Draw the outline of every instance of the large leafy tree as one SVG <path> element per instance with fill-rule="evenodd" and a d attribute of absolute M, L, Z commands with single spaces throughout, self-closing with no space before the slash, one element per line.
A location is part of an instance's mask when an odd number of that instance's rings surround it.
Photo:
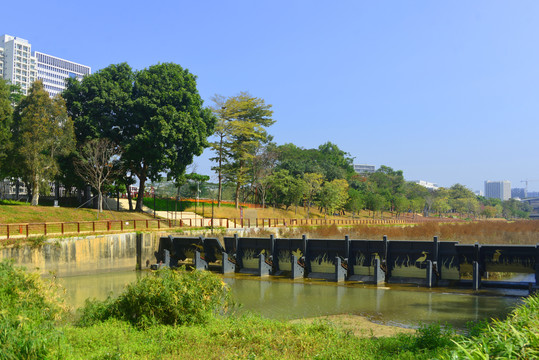
<path fill-rule="evenodd" d="M 5 168 L 5 161 L 10 147 L 11 141 L 11 131 L 10 131 L 13 109 L 11 105 L 10 96 L 10 88 L 4 80 L 0 78 L 0 175 L 5 174 L 3 171 Z"/>
<path fill-rule="evenodd" d="M 213 146 L 218 154 L 215 159 L 219 159 L 218 166 L 214 168 L 228 180 L 236 183 L 235 199 L 236 207 L 239 207 L 240 188 L 249 180 L 251 174 L 250 169 L 257 150 L 260 146 L 271 141 L 271 137 L 265 129 L 273 124 L 271 105 L 265 103 L 263 99 L 254 97 L 247 93 L 243 92 L 238 95 L 219 100 L 214 108 L 221 109 L 216 113 L 226 133 L 225 137 L 218 139 L 219 145 Z M 220 139 L 227 139 L 222 143 Z"/>
<path fill-rule="evenodd" d="M 78 139 L 105 137 L 110 139 L 123 149 L 121 161 L 127 173 L 126 179 L 130 178 L 129 174 L 138 176 L 139 182 L 139 192 L 135 210 L 141 211 L 146 180 L 157 181 L 164 172 L 169 179 L 177 179 L 182 176 L 195 155 L 200 155 L 203 149 L 208 146 L 207 137 L 213 133 L 215 118 L 209 109 L 203 107 L 203 102 L 196 87 L 196 77 L 187 70 L 176 64 L 170 63 L 158 64 L 134 73 L 126 63 L 110 66 L 83 79 L 81 83 L 70 81 L 64 94 L 67 100 L 68 108 L 74 119 Z"/>
<path fill-rule="evenodd" d="M 13 133 L 14 141 L 17 145 L 13 150 L 13 159 L 17 162 L 20 175 L 32 185 L 32 205 L 38 205 L 40 190 L 40 185 L 52 179 L 58 171 L 58 157 L 72 151 L 74 144 L 73 123 L 67 113 L 65 103 L 62 97 L 58 96 L 52 100 L 44 89 L 41 81 L 35 81 L 32 86 L 27 97 L 23 98 L 17 107 L 13 117 Z"/>

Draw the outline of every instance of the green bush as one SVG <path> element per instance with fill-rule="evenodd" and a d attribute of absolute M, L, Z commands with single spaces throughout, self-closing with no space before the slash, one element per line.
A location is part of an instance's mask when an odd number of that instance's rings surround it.
<path fill-rule="evenodd" d="M 1 261 L 0 266 L 0 359 L 41 359 L 50 357 L 62 347 L 57 345 L 62 341 L 62 334 L 55 328 L 56 323 L 66 312 L 57 294 L 56 287 L 53 282 L 44 282 L 38 274 L 26 273 L 24 269 L 14 267 L 11 261 Z"/>
<path fill-rule="evenodd" d="M 231 303 L 228 288 L 218 276 L 209 272 L 199 271 L 186 271 L 184 267 L 174 271 L 167 268 L 141 278 L 136 282 L 128 285 L 123 293 L 115 299 L 109 297 L 104 301 L 88 300 L 82 309 L 79 325 L 86 326 L 111 318 L 126 321 L 140 328 L 146 328 L 154 324 L 175 325 L 205 324 L 215 313 L 225 312 Z"/>
<path fill-rule="evenodd" d="M 539 296 L 535 295 L 527 298 L 522 305 L 518 307 L 504 320 L 494 320 L 484 328 L 483 332 L 480 333 L 474 332 L 475 336 L 461 337 L 455 341 L 458 348 L 446 357 L 450 359 L 458 359 L 462 358 L 473 359 L 482 359 L 497 358 L 510 359 L 514 358 L 523 359 L 535 359 L 539 358 L 539 338 L 538 334 L 539 324 Z"/>
<path fill-rule="evenodd" d="M 443 326 L 438 323 L 425 325 L 425 324 L 420 325 L 417 331 L 416 335 L 414 339 L 414 344 L 416 348 L 423 349 L 428 349 L 430 350 L 444 348 L 453 346 L 453 342 L 450 340 L 454 337 L 454 332 L 451 327 L 447 324 Z"/>

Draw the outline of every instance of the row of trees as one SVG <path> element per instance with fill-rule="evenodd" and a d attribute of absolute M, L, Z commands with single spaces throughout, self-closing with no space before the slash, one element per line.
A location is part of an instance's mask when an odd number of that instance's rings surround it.
<path fill-rule="evenodd" d="M 272 107 L 262 99 L 243 93 L 229 97 L 215 95 L 211 108 L 204 107 L 196 86 L 196 77 L 178 65 L 169 63 L 155 65 L 137 72 L 124 63 L 110 66 L 84 78 L 81 83 L 74 79 L 67 79 L 67 88 L 61 96 L 50 99 L 40 82 L 34 83 L 27 97 L 22 97 L 0 80 L 0 169 L 2 177 L 21 178 L 31 186 L 32 204 L 37 204 L 41 184 L 54 178 L 68 187 L 80 187 L 90 183 L 101 199 L 102 187 L 112 181 L 118 191 L 138 181 L 140 190 L 135 210 L 141 210 L 147 180 L 156 182 L 164 176 L 178 187 L 187 180 L 198 184 L 209 178 L 196 174 L 185 175 L 187 165 L 209 145 L 213 151 L 214 170 L 218 179 L 218 202 L 221 202 L 223 184 L 234 184 L 234 198 L 238 206 L 240 200 L 279 207 L 304 206 L 309 211 L 314 205 L 328 214 L 372 210 L 373 214 L 391 210 L 399 215 L 405 212 L 442 214 L 455 212 L 472 216 L 526 216 L 530 209 L 515 201 L 504 202 L 478 197 L 459 183 L 448 189 L 433 191 L 404 180 L 402 172 L 383 165 L 374 174 L 363 175 L 354 173 L 351 156 L 330 141 L 314 149 L 304 149 L 293 144 L 275 145 L 267 129 L 274 123 Z M 213 143 L 207 140 L 213 135 Z"/>
<path fill-rule="evenodd" d="M 107 181 L 114 180 L 117 185 L 130 186 L 138 179 L 140 189 L 135 210 L 141 210 L 145 184 L 148 179 L 155 181 L 164 175 L 175 181 L 182 181 L 186 168 L 208 145 L 207 139 L 213 132 L 216 120 L 210 109 L 205 107 L 196 87 L 196 77 L 177 64 L 168 63 L 155 65 L 139 71 L 134 71 L 124 63 L 110 66 L 86 77 L 80 82 L 75 79 L 66 79 L 67 87 L 61 96 L 50 99 L 41 82 L 34 82 L 28 95 L 15 104 L 6 83 L 0 81 L 0 166 L 3 177 L 19 178 L 31 186 L 32 204 L 37 205 L 40 185 L 55 178 L 68 187 L 81 187 L 88 182 L 101 194 L 101 188 Z"/>

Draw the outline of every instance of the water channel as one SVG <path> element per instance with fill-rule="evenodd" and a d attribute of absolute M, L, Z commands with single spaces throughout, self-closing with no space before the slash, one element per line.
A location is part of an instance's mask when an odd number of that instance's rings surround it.
<path fill-rule="evenodd" d="M 464 328 L 466 322 L 493 318 L 504 318 L 526 293 L 522 291 L 512 290 L 485 290 L 475 293 L 468 289 L 426 288 L 415 285 L 394 285 L 379 287 L 357 283 L 336 283 L 312 280 L 292 280 L 281 278 L 260 278 L 256 276 L 238 274 L 222 278 L 230 286 L 234 299 L 243 305 L 239 312 L 251 311 L 266 317 L 283 320 L 339 314 L 349 314 L 362 315 L 378 323 L 414 327 L 421 323 L 446 322 L 458 328 Z M 146 272 L 125 271 L 61 278 L 60 281 L 66 291 L 66 297 L 68 304 L 75 308 L 82 306 L 87 298 L 105 299 L 109 294 L 118 295 L 126 285 L 141 276 L 146 276 Z"/>

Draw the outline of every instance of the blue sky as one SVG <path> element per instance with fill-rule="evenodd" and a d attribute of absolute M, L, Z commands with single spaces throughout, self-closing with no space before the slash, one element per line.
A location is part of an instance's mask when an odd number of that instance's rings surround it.
<path fill-rule="evenodd" d="M 539 1 L 233 1 L 158 1 L 139 1 L 28 1 L 23 12 L 14 1 L 3 5 L 0 32 L 28 39 L 33 49 L 91 66 L 94 72 L 112 63 L 127 62 L 137 70 L 161 62 L 177 62 L 198 76 L 199 91 L 209 106 L 213 94 L 231 95 L 247 91 L 273 105 L 275 124 L 269 130 L 278 144 L 290 142 L 309 149 L 329 140 L 351 154 L 357 163 L 384 165 L 403 170 L 407 179 L 421 179 L 447 186 L 459 182 L 474 190 L 482 190 L 484 180 L 510 180 L 513 187 L 521 187 L 523 179 L 539 179 L 539 169 L 536 155 L 539 132 Z M 196 160 L 198 172 L 211 174 L 208 152 Z M 539 190 L 538 181 L 529 183 L 529 190 Z"/>

